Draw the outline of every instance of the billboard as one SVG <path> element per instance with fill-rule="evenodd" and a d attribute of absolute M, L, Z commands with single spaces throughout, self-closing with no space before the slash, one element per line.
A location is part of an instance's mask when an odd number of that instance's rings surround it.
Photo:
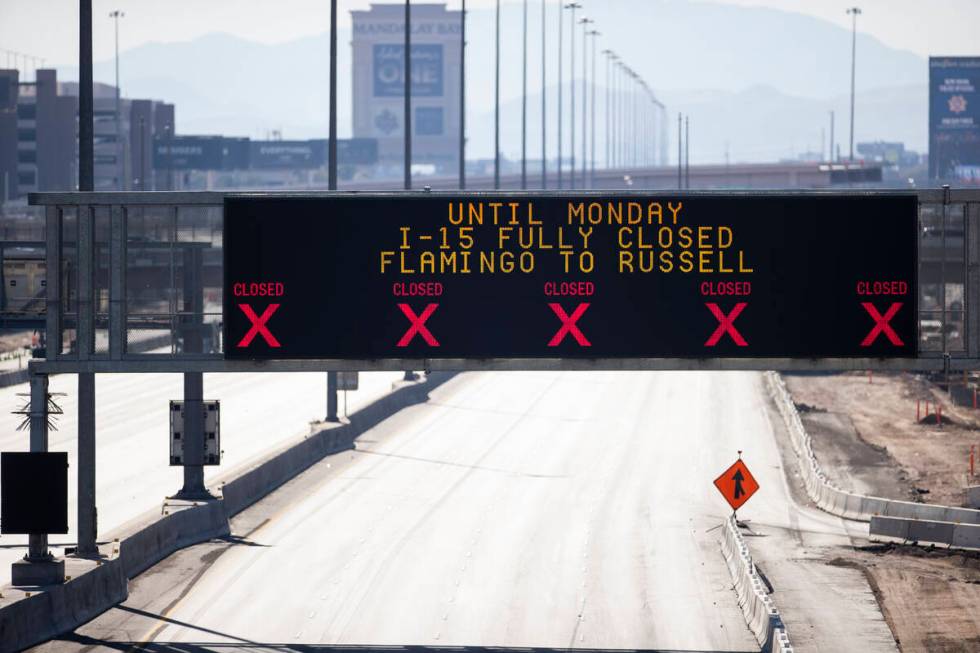
<path fill-rule="evenodd" d="M 250 141 L 250 164 L 253 169 L 310 169 L 324 167 L 327 162 L 327 140 L 323 139 L 302 141 Z"/>
<path fill-rule="evenodd" d="M 378 141 L 374 138 L 354 138 L 350 139 L 338 139 L 337 144 L 337 159 L 339 164 L 344 165 L 375 165 L 378 161 Z"/>
<path fill-rule="evenodd" d="M 917 197 L 911 194 L 833 195 L 758 194 L 685 196 L 626 194 L 475 194 L 429 193 L 418 196 L 344 194 L 311 198 L 226 197 L 225 205 L 224 356 L 228 359 L 525 359 L 548 358 L 613 359 L 734 357 L 742 358 L 915 357 L 917 349 Z"/>
<path fill-rule="evenodd" d="M 412 44 L 411 49 L 412 97 L 443 97 L 443 46 L 439 44 Z M 375 97 L 404 97 L 404 44 L 373 44 L 373 92 Z"/>
<path fill-rule="evenodd" d="M 980 182 L 980 92 L 980 57 L 930 57 L 929 152 L 931 178 Z"/>
<path fill-rule="evenodd" d="M 154 152 L 153 165 L 156 170 L 214 170 L 221 169 L 223 160 L 224 140 L 222 136 L 176 136 L 167 138 L 155 137 L 154 142 Z"/>

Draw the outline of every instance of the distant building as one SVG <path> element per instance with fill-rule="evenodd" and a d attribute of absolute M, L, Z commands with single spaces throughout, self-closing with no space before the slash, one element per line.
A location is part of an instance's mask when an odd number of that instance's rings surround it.
<path fill-rule="evenodd" d="M 4 202 L 17 199 L 29 192 L 52 190 L 68 190 L 74 188 L 77 177 L 76 135 L 75 116 L 77 112 L 77 99 L 59 95 L 55 70 L 41 69 L 36 72 L 36 81 L 20 81 L 18 70 L 0 70 L 0 198 Z"/>
<path fill-rule="evenodd" d="M 916 152 L 905 149 L 904 143 L 898 142 L 875 141 L 873 142 L 857 143 L 856 148 L 862 159 L 867 161 L 895 167 L 910 167 L 919 165 L 921 156 Z"/>
<path fill-rule="evenodd" d="M 411 50 L 412 82 L 412 163 L 433 165 L 439 173 L 456 169 L 459 153 L 460 11 L 447 11 L 445 3 L 419 4 L 411 6 L 412 31 Z M 379 161 L 382 169 L 400 167 L 404 160 L 404 7 L 399 4 L 372 4 L 368 11 L 352 11 L 353 29 L 352 46 L 353 114 L 353 134 L 355 138 L 377 138 Z"/>
<path fill-rule="evenodd" d="M 77 186 L 78 82 L 58 83 L 55 69 L 38 69 L 35 82 L 20 81 L 18 70 L 0 70 L 0 197 L 4 202 L 21 198 L 30 192 L 74 190 Z M 174 106 L 163 102 L 122 98 L 120 102 L 120 118 L 117 125 L 115 87 L 95 82 L 93 86 L 95 190 L 149 190 L 157 188 L 152 163 L 152 142 L 155 134 L 172 133 L 174 128 Z"/>

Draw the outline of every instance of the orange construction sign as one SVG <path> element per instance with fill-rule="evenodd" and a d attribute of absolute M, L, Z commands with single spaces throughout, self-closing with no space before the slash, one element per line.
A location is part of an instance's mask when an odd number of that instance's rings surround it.
<path fill-rule="evenodd" d="M 713 482 L 734 510 L 740 508 L 760 487 L 743 461 L 741 457 Z"/>

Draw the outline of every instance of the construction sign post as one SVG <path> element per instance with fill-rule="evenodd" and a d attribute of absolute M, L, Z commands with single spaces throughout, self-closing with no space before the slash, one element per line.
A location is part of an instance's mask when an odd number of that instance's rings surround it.
<path fill-rule="evenodd" d="M 741 458 L 739 457 L 737 461 L 721 474 L 713 483 L 731 506 L 733 511 L 737 511 L 760 487 Z"/>

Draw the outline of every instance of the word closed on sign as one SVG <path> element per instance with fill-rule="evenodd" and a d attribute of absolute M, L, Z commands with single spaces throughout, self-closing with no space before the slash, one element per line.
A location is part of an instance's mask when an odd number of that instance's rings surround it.
<path fill-rule="evenodd" d="M 228 196 L 225 203 L 225 357 L 231 359 L 559 358 L 850 357 L 914 357 L 916 353 L 916 262 L 917 198 L 908 194 L 804 195 L 787 194 L 662 196 L 626 195 L 486 194 L 458 195 L 429 193 L 414 195 L 336 195 L 329 197 Z"/>

